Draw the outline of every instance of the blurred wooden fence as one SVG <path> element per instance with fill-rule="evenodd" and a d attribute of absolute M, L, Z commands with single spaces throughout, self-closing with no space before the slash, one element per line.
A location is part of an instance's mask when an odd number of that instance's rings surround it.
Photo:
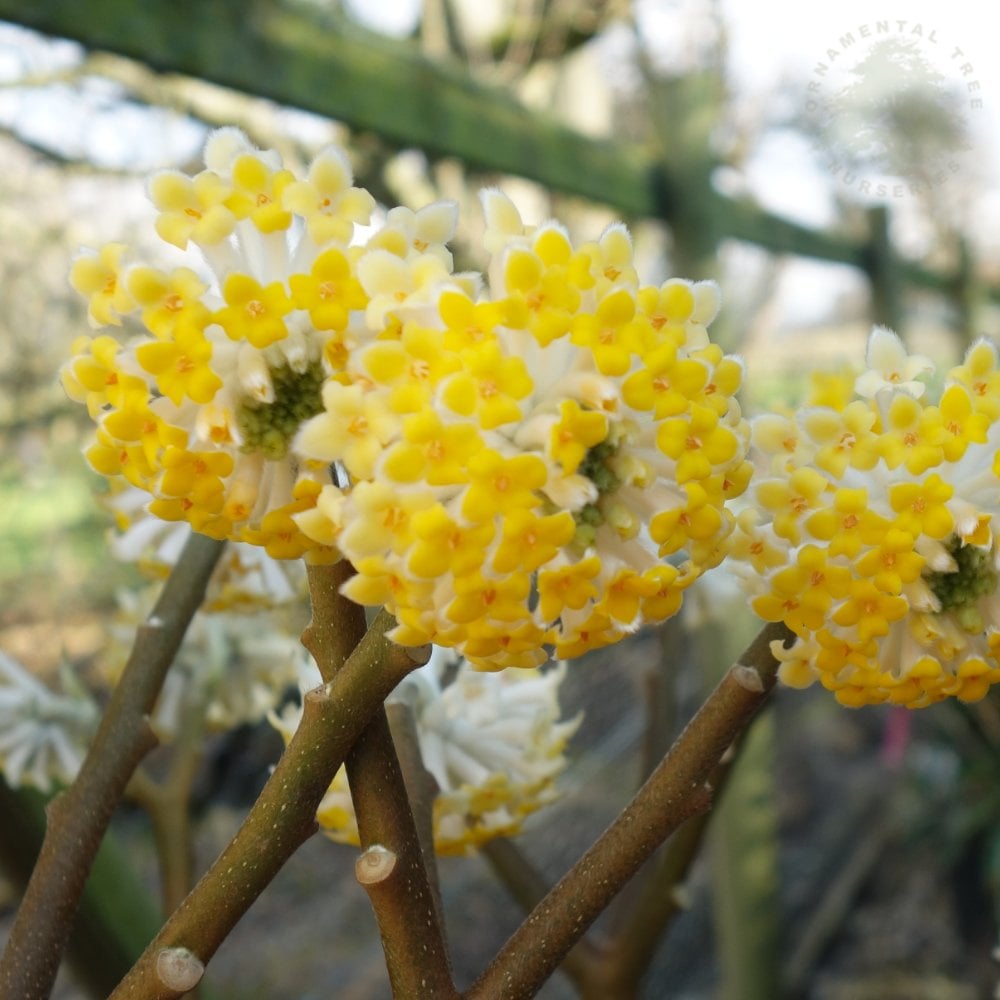
<path fill-rule="evenodd" d="M 0 1 L 0 18 L 52 35 L 75 39 L 92 50 L 106 50 L 132 58 L 162 72 L 185 74 L 330 117 L 404 147 L 417 147 L 432 157 L 454 156 L 472 167 L 527 177 L 555 190 L 603 203 L 626 217 L 658 217 L 697 245 L 702 261 L 725 237 L 750 242 L 777 254 L 788 254 L 851 265 L 866 274 L 871 286 L 873 319 L 897 328 L 902 324 L 902 292 L 911 286 L 945 295 L 957 309 L 957 327 L 968 335 L 974 332 L 976 306 L 987 299 L 1000 302 L 1000 289 L 978 287 L 970 254 L 963 248 L 958 269 L 948 273 L 932 270 L 894 253 L 886 209 L 871 209 L 867 236 L 860 239 L 808 228 L 716 191 L 710 182 L 713 164 L 704 152 L 685 148 L 678 159 L 638 145 L 591 139 L 515 102 L 509 91 L 487 87 L 470 77 L 460 65 L 424 59 L 413 45 L 384 38 L 318 7 L 292 7 L 266 0 L 247 3 L 229 0 L 87 0 Z"/>

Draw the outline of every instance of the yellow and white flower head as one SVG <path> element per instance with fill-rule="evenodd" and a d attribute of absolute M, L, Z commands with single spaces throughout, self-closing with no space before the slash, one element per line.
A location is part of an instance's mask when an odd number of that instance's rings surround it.
<path fill-rule="evenodd" d="M 934 371 L 926 357 L 909 356 L 895 334 L 876 326 L 868 342 L 867 369 L 855 382 L 854 399 L 837 398 L 836 406 L 807 407 L 794 417 L 767 415 L 754 421 L 753 442 L 769 464 L 752 491 L 753 506 L 740 515 L 732 555 L 740 562 L 754 611 L 767 621 L 784 621 L 799 638 L 789 650 L 774 649 L 782 661 L 779 677 L 799 688 L 818 680 L 848 706 L 886 702 L 921 707 L 953 695 L 965 701 L 977 701 L 1000 676 L 1000 547 L 1000 373 L 995 345 L 983 339 L 970 347 L 963 364 L 948 371 L 937 401 L 930 401 L 921 377 Z"/>
<path fill-rule="evenodd" d="M 381 334 L 388 309 L 374 304 L 418 296 L 426 279 L 447 272 L 450 258 L 432 239 L 450 237 L 456 209 L 448 203 L 430 207 L 418 221 L 398 219 L 393 231 L 370 249 L 352 245 L 358 224 L 367 224 L 375 203 L 368 192 L 355 187 L 344 151 L 332 146 L 316 155 L 304 177 L 296 177 L 273 151 L 259 151 L 235 128 L 215 131 L 206 145 L 205 169 L 192 178 L 171 169 L 152 176 L 149 186 L 159 237 L 180 250 L 194 249 L 203 266 L 163 269 L 132 261 L 121 243 L 81 255 L 72 266 L 71 284 L 88 299 L 91 325 L 141 331 L 124 342 L 106 333 L 79 339 L 62 378 L 69 395 L 86 403 L 97 424 L 96 440 L 86 453 L 95 470 L 140 488 L 151 496 L 150 511 L 160 519 L 185 521 L 207 535 L 260 545 L 277 558 L 335 559 L 335 551 L 300 532 L 290 514 L 312 507 L 323 485 L 332 481 L 328 462 L 302 461 L 289 447 L 300 424 L 323 409 L 321 390 L 326 379 L 341 376 L 353 348 Z M 367 252 L 383 259 L 378 287 L 365 291 L 360 275 Z"/>
<path fill-rule="evenodd" d="M 496 837 L 516 835 L 528 815 L 557 798 L 555 779 L 566 768 L 565 747 L 581 719 L 560 721 L 559 688 L 566 674 L 565 663 L 545 671 L 486 673 L 473 670 L 466 660 L 458 662 L 453 652 L 436 646 L 430 662 L 408 677 L 390 699 L 404 701 L 411 706 L 422 762 L 439 787 L 433 806 L 434 844 L 440 854 L 463 854 Z M 318 810 L 317 818 L 327 835 L 339 842 L 359 844 L 359 836 L 345 771 L 340 769 Z M 298 706 L 290 706 L 279 716 L 270 717 L 287 741 L 295 731 L 302 713 Z M 312 682 L 320 683 L 317 671 Z"/>
<path fill-rule="evenodd" d="M 323 488 L 314 508 L 294 516 L 302 531 L 321 544 L 336 545 L 358 570 L 343 591 L 361 604 L 387 606 L 400 622 L 392 637 L 403 645 L 431 642 L 457 649 L 478 667 L 536 666 L 553 650 L 557 658 L 572 658 L 676 613 L 684 590 L 702 571 L 718 563 L 733 522 L 725 504 L 745 490 L 750 468 L 745 456 L 750 434 L 735 397 L 743 366 L 709 341 L 706 330 L 720 303 L 715 284 L 671 280 L 659 286 L 639 285 L 625 227 L 612 225 L 598 241 L 575 248 L 557 222 L 527 228 L 508 198 L 493 189 L 483 194 L 491 259 L 488 282 L 448 276 L 440 257 L 426 256 L 411 264 L 389 251 L 372 250 L 358 265 L 361 281 L 372 293 L 370 322 L 396 321 L 389 334 L 352 350 L 342 377 L 326 381 L 322 412 L 304 424 L 292 445 L 305 461 L 338 463 L 345 480 Z"/>

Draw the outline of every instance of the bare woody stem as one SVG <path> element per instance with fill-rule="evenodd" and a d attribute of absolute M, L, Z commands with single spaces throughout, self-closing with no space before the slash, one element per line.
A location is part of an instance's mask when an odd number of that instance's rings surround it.
<path fill-rule="evenodd" d="M 650 963 L 671 922 L 683 908 L 680 888 L 702 844 L 712 813 L 707 811 L 689 819 L 672 835 L 654 869 L 643 881 L 642 887 L 623 923 L 607 944 L 607 950 L 589 991 L 584 991 L 584 996 L 598 997 L 602 1000 L 636 997 L 641 979 L 649 969 Z M 727 753 L 708 779 L 714 807 L 736 759 L 736 755 Z"/>
<path fill-rule="evenodd" d="M 203 600 L 207 584 L 225 543 L 192 533 L 147 621 L 138 629 L 132 651 L 75 783 L 48 806 L 48 827 L 39 858 L 16 917 L 4 954 L 0 960 L 0 996 L 23 1000 L 43 1000 L 49 996 L 89 871 L 111 818 L 138 763 L 157 743 L 147 721 L 188 625 Z"/>
<path fill-rule="evenodd" d="M 376 877 L 362 879 L 377 918 L 394 997 L 455 998 L 436 894 L 433 890 L 384 707 L 380 705 L 345 760 L 363 848 L 379 847 L 393 856 L 393 864 L 376 866 Z M 335 678 L 338 658 L 342 661 L 364 630 L 364 610 L 339 595 L 339 587 L 354 570 L 346 560 L 331 567 L 309 567 L 314 616 L 304 639 L 318 658 L 322 654 L 327 662 L 322 668 L 325 679 Z M 426 660 L 428 648 L 410 653 L 411 667 Z M 382 861 L 387 855 L 381 854 L 372 856 Z"/>
<path fill-rule="evenodd" d="M 459 1000 L 451 978 L 446 946 L 437 907 L 384 708 L 377 712 L 347 757 L 347 771 L 363 848 L 389 850 L 395 857 L 395 863 L 383 878 L 363 880 L 379 925 L 393 996 L 402 1000 L 419 997 L 423 1000 Z"/>
<path fill-rule="evenodd" d="M 521 850 L 515 841 L 504 838 L 496 838 L 483 845 L 482 853 L 495 875 L 521 907 L 523 912 L 528 913 L 543 900 L 551 886 L 544 876 Z M 580 939 L 559 962 L 560 968 L 575 985 L 581 997 L 586 995 L 589 984 L 597 981 L 607 961 L 604 946 L 582 935 Z"/>
<path fill-rule="evenodd" d="M 390 642 L 384 633 L 396 623 L 383 611 L 344 662 L 342 658 L 351 647 L 348 613 L 337 592 L 338 566 L 315 575 L 313 619 L 302 639 L 316 658 L 327 684 L 305 695 L 302 722 L 236 836 L 171 917 L 109 999 L 174 1000 L 186 991 L 162 978 L 160 956 L 183 950 L 205 966 L 248 908 L 262 892 L 298 847 L 316 831 L 315 811 L 337 770 L 372 716 L 399 681 L 417 665 L 409 651 Z"/>
<path fill-rule="evenodd" d="M 783 624 L 772 624 L 765 627 L 707 699 L 653 773 L 622 813 L 530 914 L 464 996 L 466 1000 L 529 1000 L 537 991 L 605 907 L 665 839 L 686 820 L 708 809 L 711 796 L 705 782 L 727 749 L 764 702 L 775 683 L 778 664 L 770 649 L 770 642 L 793 637 Z"/>

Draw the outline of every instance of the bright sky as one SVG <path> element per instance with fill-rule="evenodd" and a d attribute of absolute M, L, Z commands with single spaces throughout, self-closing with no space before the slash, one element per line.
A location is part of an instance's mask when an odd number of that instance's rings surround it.
<path fill-rule="evenodd" d="M 998 136 L 1000 132 L 1000 65 L 991 53 L 991 15 L 971 0 L 954 0 L 946 6 L 926 0 L 875 0 L 840 0 L 835 4 L 801 4 L 776 3 L 747 5 L 736 0 L 720 0 L 729 32 L 734 90 L 751 94 L 778 88 L 781 84 L 801 77 L 822 84 L 815 71 L 817 64 L 828 60 L 827 49 L 845 52 L 839 41 L 850 33 L 855 37 L 853 52 L 861 50 L 863 25 L 874 35 L 878 21 L 888 21 L 894 36 L 912 42 L 955 89 L 966 88 L 970 101 L 977 97 L 983 105 L 969 108 L 967 118 L 972 132 L 974 151 L 986 177 L 998 178 Z M 768 200 L 808 201 L 799 197 L 810 178 L 792 164 L 784 171 L 779 158 L 756 178 Z M 995 220 L 1000 213 L 999 184 L 993 180 L 990 211 Z M 801 94 L 803 102 L 809 99 L 808 92 Z M 980 89 L 968 91 L 970 84 Z"/>

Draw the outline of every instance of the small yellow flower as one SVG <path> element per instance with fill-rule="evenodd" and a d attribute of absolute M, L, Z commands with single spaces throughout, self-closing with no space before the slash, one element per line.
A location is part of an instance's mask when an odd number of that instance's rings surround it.
<path fill-rule="evenodd" d="M 222 326 L 231 340 L 247 340 L 255 348 L 264 348 L 288 336 L 288 329 L 283 318 L 293 309 L 293 302 L 280 282 L 273 282 L 265 286 L 249 275 L 234 273 L 227 277 L 222 289 L 226 307 L 217 311 L 212 320 Z"/>
<path fill-rule="evenodd" d="M 209 320 L 210 312 L 201 299 L 208 287 L 190 268 L 180 267 L 167 274 L 149 266 L 137 266 L 127 271 L 126 282 L 129 292 L 141 310 L 142 323 L 160 340 L 169 340 L 180 324 L 193 325 L 203 329 Z"/>
<path fill-rule="evenodd" d="M 292 180 L 281 188 L 281 205 L 287 211 L 299 215 L 304 221 L 311 239 L 319 246 L 334 242 L 347 246 L 350 241 L 355 225 L 367 225 L 375 206 L 374 198 L 367 191 L 352 186 L 353 175 L 348 161 L 342 150 L 331 146 L 319 153 L 311 163 L 305 180 Z"/>
<path fill-rule="evenodd" d="M 121 325 L 121 317 L 131 312 L 135 305 L 123 279 L 124 258 L 128 248 L 124 244 L 109 243 L 98 252 L 91 251 L 82 253 L 73 263 L 70 274 L 70 283 L 77 292 L 88 299 L 88 319 L 92 327 L 97 328 L 108 325 Z"/>
<path fill-rule="evenodd" d="M 575 400 L 565 400 L 560 404 L 559 419 L 550 432 L 549 451 L 552 456 L 566 474 L 576 473 L 589 451 L 608 437 L 608 422 L 607 415 L 599 411 L 582 409 Z"/>
<path fill-rule="evenodd" d="M 224 203 L 238 220 L 250 219 L 259 231 L 266 234 L 288 229 L 292 221 L 292 213 L 282 206 L 282 194 L 295 179 L 291 172 L 283 169 L 273 169 L 256 152 L 243 152 L 234 159 L 230 167 L 230 180 L 232 188 Z"/>
<path fill-rule="evenodd" d="M 352 312 L 366 308 L 368 299 L 353 272 L 351 264 L 345 252 L 333 246 L 316 257 L 309 274 L 295 273 L 288 279 L 295 307 L 308 311 L 310 321 L 317 330 L 345 330 Z"/>
<path fill-rule="evenodd" d="M 150 198 L 159 211 L 155 230 L 164 241 L 185 250 L 191 240 L 200 245 L 213 246 L 223 242 L 233 231 L 237 222 L 235 215 L 224 203 L 232 190 L 215 171 L 206 170 L 191 178 L 177 171 L 167 170 L 153 176 L 149 185 Z"/>
<path fill-rule="evenodd" d="M 300 431 L 296 441 L 296 449 L 308 453 L 311 457 L 329 462 L 342 461 L 348 472 L 356 481 L 372 477 L 376 462 L 395 432 L 398 421 L 382 400 L 365 394 L 359 385 L 346 386 L 331 380 L 323 388 L 323 413 L 311 421 Z"/>
<path fill-rule="evenodd" d="M 461 369 L 447 380 L 441 391 L 441 397 L 444 403 L 457 414 L 466 417 L 476 414 L 479 424 L 486 430 L 492 430 L 504 424 L 519 420 L 522 415 L 518 401 L 528 395 L 534 386 L 522 359 L 503 355 L 497 341 L 488 341 L 465 349 L 460 355 Z"/>
<path fill-rule="evenodd" d="M 139 346 L 136 350 L 136 358 L 144 369 L 155 376 L 158 390 L 178 407 L 185 396 L 200 404 L 209 403 L 222 386 L 222 379 L 211 369 L 212 345 L 199 327 L 192 322 L 176 330 L 173 339 L 167 342 L 152 342 Z"/>

